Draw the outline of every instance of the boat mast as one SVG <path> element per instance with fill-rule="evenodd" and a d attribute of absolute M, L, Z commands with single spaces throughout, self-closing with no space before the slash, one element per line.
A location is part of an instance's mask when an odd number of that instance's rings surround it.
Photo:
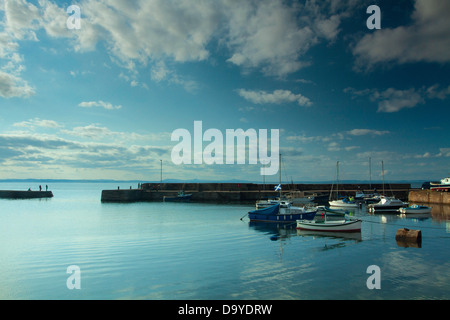
<path fill-rule="evenodd" d="M 371 182 L 371 157 L 369 157 L 369 177 L 370 185 L 370 189 L 372 189 Z"/>
<path fill-rule="evenodd" d="M 336 200 L 340 199 L 339 198 L 338 192 L 339 184 L 339 161 L 337 161 L 336 168 L 337 183 L 336 192 L 337 196 Z"/>
<path fill-rule="evenodd" d="M 339 198 L 339 160 L 336 164 L 336 195 L 337 199 L 336 200 L 340 199 Z"/>
<path fill-rule="evenodd" d="M 282 194 L 281 183 L 281 156 L 282 156 L 280 152 L 279 157 L 279 184 L 280 188 L 279 193 L 280 201 L 281 199 Z"/>
<path fill-rule="evenodd" d="M 383 195 L 385 195 L 384 184 L 385 186 L 384 175 L 384 163 L 382 160 L 381 164 L 382 162 L 382 178 L 383 186 L 382 184 L 383 188 L 382 188 L 383 190 Z"/>

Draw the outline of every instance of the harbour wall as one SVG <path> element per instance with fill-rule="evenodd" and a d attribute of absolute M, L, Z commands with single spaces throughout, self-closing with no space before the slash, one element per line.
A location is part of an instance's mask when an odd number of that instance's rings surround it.
<path fill-rule="evenodd" d="M 408 197 L 409 201 L 410 202 L 425 203 L 450 205 L 450 193 L 448 192 L 442 192 L 427 190 L 411 190 Z"/>
<path fill-rule="evenodd" d="M 53 195 L 52 191 L 25 191 L 5 190 L 1 190 L 0 193 L 0 198 L 5 199 L 26 199 L 47 198 L 51 198 L 54 196 Z"/>
<path fill-rule="evenodd" d="M 274 190 L 276 184 L 230 183 L 165 183 L 161 184 L 153 183 L 144 183 L 137 189 L 128 189 L 102 190 L 101 202 L 128 202 L 151 201 L 163 201 L 163 196 L 176 196 L 178 192 L 182 190 L 187 194 L 192 194 L 191 201 L 196 202 L 215 202 L 219 203 L 236 202 L 254 202 L 261 199 L 279 196 L 279 191 Z M 282 195 L 289 195 L 292 197 L 302 197 L 315 194 L 322 195 L 329 195 L 331 191 L 335 192 L 336 187 L 331 184 L 287 184 L 282 186 Z M 381 193 L 383 189 L 381 184 L 343 184 L 339 186 L 339 196 L 354 196 L 356 191 L 373 192 L 375 188 L 376 191 Z M 385 189 L 386 194 L 391 194 L 405 201 L 411 188 L 410 184 L 391 184 L 389 189 Z"/>

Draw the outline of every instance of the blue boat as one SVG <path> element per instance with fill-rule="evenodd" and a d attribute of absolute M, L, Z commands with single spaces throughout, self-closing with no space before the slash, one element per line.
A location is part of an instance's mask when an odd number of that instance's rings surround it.
<path fill-rule="evenodd" d="M 290 223 L 295 222 L 298 220 L 313 220 L 316 214 L 317 209 L 308 209 L 297 207 L 290 206 L 282 207 L 279 203 L 270 207 L 252 211 L 248 212 L 248 216 L 251 221 L 271 222 L 284 223 Z"/>
<path fill-rule="evenodd" d="M 172 197 L 168 196 L 164 196 L 163 199 L 164 202 L 190 202 L 192 195 L 193 194 L 185 194 L 184 191 L 180 191 L 177 196 Z"/>

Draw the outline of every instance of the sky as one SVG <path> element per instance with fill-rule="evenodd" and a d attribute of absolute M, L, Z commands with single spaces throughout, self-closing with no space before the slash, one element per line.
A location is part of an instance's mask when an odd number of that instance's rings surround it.
<path fill-rule="evenodd" d="M 383 161 L 385 180 L 438 180 L 450 174 L 450 136 L 448 128 L 450 116 L 450 0 L 324 0 L 320 1 L 244 0 L 157 0 L 137 1 L 115 0 L 51 1 L 0 0 L 0 179 L 101 179 L 159 181 L 162 167 L 163 179 L 277 182 L 280 174 L 261 176 L 262 161 L 251 163 L 175 164 L 172 151 L 182 141 L 171 139 L 175 130 L 184 129 L 192 135 L 192 147 L 194 152 L 194 121 L 201 121 L 203 132 L 212 129 L 225 135 L 227 130 L 254 129 L 261 145 L 260 130 L 279 130 L 279 140 L 269 138 L 268 150 L 277 143 L 282 156 L 281 173 L 283 181 L 331 181 L 336 179 L 336 164 L 339 160 L 339 180 L 380 180 Z M 379 20 L 375 12 L 366 10 L 373 4 L 380 8 Z M 380 23 L 380 29 L 368 27 L 368 21 Z M 199 154 L 210 143 L 205 138 Z M 257 147 L 251 142 L 248 149 Z"/>

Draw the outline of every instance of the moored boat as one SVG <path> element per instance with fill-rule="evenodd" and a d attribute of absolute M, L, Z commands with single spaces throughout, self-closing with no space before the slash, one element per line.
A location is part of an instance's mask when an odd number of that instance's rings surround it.
<path fill-rule="evenodd" d="M 297 229 L 304 230 L 314 231 L 329 232 L 359 232 L 361 229 L 362 221 L 358 219 L 346 220 L 347 219 L 339 220 L 330 220 L 324 219 L 326 220 L 309 220 L 311 221 L 303 220 L 297 220 Z"/>
<path fill-rule="evenodd" d="M 355 202 L 353 198 L 345 198 L 343 199 L 329 201 L 330 206 L 333 207 L 353 208 L 355 208 L 359 207 L 359 203 Z"/>
<path fill-rule="evenodd" d="M 256 203 L 256 209 L 262 209 L 274 206 L 274 205 L 279 204 L 283 207 L 283 206 L 287 206 L 292 204 L 291 202 L 287 200 L 273 199 L 268 199 L 266 200 L 258 200 Z"/>
<path fill-rule="evenodd" d="M 430 190 L 435 191 L 439 191 L 448 192 L 450 189 L 450 177 L 449 177 L 442 179 L 438 182 L 430 182 Z"/>
<path fill-rule="evenodd" d="M 177 196 L 164 196 L 163 199 L 164 202 L 190 202 L 192 195 L 193 194 L 185 194 L 184 191 L 180 191 Z"/>
<path fill-rule="evenodd" d="M 291 222 L 295 222 L 300 219 L 301 220 L 311 220 L 315 217 L 317 210 L 316 208 L 295 207 L 288 205 L 285 207 L 279 203 L 270 207 L 257 210 L 249 211 L 248 214 L 250 221 L 273 222 L 287 223 Z"/>
<path fill-rule="evenodd" d="M 318 213 L 325 214 L 328 216 L 344 216 L 349 213 L 349 211 L 342 209 L 335 209 L 325 206 L 318 206 L 317 209 L 318 209 Z"/>
<path fill-rule="evenodd" d="M 407 205 L 407 203 L 393 197 L 391 197 L 381 196 L 379 202 L 377 203 L 369 204 L 368 207 L 369 212 L 397 212 L 400 208 L 408 206 Z"/>
<path fill-rule="evenodd" d="M 432 208 L 427 206 L 417 205 L 415 204 L 408 207 L 404 207 L 399 209 L 399 212 L 403 214 L 425 214 L 430 213 L 432 212 Z"/>

